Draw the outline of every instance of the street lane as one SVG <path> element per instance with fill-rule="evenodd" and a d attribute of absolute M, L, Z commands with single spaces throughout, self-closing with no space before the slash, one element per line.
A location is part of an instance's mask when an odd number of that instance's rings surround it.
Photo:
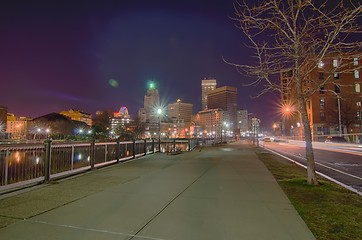
<path fill-rule="evenodd" d="M 317 171 L 350 187 L 361 193 L 362 193 L 362 149 L 359 145 L 326 143 L 313 143 L 314 153 Z M 305 166 L 306 165 L 305 148 L 305 143 L 298 141 L 291 141 L 289 142 L 263 142 L 261 145 L 268 149 L 272 150 L 297 162 Z"/>

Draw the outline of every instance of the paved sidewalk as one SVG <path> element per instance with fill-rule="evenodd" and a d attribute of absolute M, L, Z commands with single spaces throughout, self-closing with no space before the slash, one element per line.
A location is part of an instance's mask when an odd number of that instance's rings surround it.
<path fill-rule="evenodd" d="M 196 240 L 249 239 L 253 240 L 266 239 L 287 240 L 298 239 L 302 240 L 315 239 L 271 174 L 257 157 L 251 148 L 240 144 L 204 148 L 200 151 L 196 149 L 192 152 L 177 155 L 155 154 L 136 160 L 93 171 L 83 175 L 33 189 L 33 190 L 0 200 L 0 239 L 34 239 L 38 240 L 77 239 L 107 239 L 130 240 L 165 239 Z"/>

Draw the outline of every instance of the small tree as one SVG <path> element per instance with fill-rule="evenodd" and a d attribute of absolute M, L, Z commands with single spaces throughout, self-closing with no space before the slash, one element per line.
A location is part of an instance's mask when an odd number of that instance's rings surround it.
<path fill-rule="evenodd" d="M 360 3 L 355 3 L 351 1 L 346 4 L 343 0 L 336 2 L 329 1 L 295 0 L 270 0 L 258 1 L 253 7 L 244 0 L 241 4 L 237 1 L 234 5 L 236 15 L 233 19 L 237 22 L 237 26 L 243 31 L 250 43 L 249 47 L 254 51 L 255 62 L 246 64 L 238 64 L 226 62 L 236 67 L 239 72 L 252 76 L 255 80 L 250 84 L 257 84 L 262 83 L 264 87 L 260 95 L 271 90 L 281 91 L 279 79 L 282 73 L 292 73 L 287 86 L 293 88 L 294 100 L 297 104 L 302 120 L 306 144 L 308 183 L 318 185 L 317 181 L 312 143 L 311 127 L 307 112 L 306 104 L 312 95 L 333 79 L 333 73 L 329 75 L 321 81 L 310 76 L 320 66 L 325 58 L 338 56 L 339 65 L 328 71 L 334 72 L 351 71 L 350 64 L 351 55 L 355 56 L 356 52 L 360 54 L 361 44 L 360 40 L 350 41 L 354 34 L 360 34 L 361 27 L 355 23 L 361 15 L 362 9 Z"/>
<path fill-rule="evenodd" d="M 113 111 L 111 110 L 103 110 L 98 113 L 93 120 L 93 126 L 95 137 L 103 139 L 107 137 L 108 131 L 110 128 L 110 120 L 113 115 Z"/>
<path fill-rule="evenodd" d="M 142 121 L 138 118 L 140 117 L 136 117 L 129 126 L 132 133 L 132 137 L 135 139 L 140 139 L 144 136 L 145 130 L 145 123 L 141 122 Z"/>

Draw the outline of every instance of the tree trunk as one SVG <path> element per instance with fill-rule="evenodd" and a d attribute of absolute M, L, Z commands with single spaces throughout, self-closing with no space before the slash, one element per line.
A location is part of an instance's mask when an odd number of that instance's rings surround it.
<path fill-rule="evenodd" d="M 311 129 L 310 125 L 306 108 L 306 104 L 304 100 L 299 98 L 298 101 L 299 107 L 301 114 L 303 124 L 304 132 L 306 147 L 307 170 L 307 176 L 308 184 L 317 185 L 318 185 L 318 180 L 317 180 L 315 164 L 313 149 L 312 144 L 312 138 Z"/>

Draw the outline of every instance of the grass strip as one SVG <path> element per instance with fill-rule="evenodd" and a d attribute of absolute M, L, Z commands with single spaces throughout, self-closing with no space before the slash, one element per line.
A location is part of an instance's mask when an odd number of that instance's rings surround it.
<path fill-rule="evenodd" d="M 362 240 L 362 197 L 326 179 L 319 177 L 320 186 L 307 185 L 307 173 L 305 169 L 279 156 L 273 154 L 262 149 L 257 149 L 256 152 L 259 158 L 266 166 L 273 175 L 293 205 L 314 235 L 317 240 Z"/>

